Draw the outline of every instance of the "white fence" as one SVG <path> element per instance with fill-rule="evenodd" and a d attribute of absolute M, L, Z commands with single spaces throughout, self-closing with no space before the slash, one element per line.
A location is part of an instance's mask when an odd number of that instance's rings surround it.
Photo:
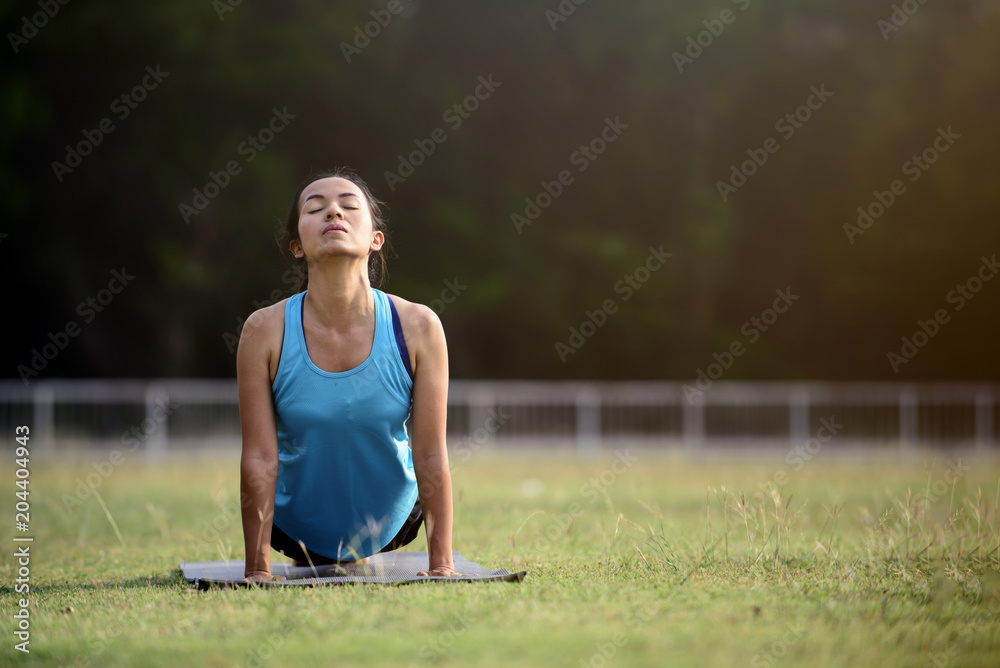
<path fill-rule="evenodd" d="M 449 394 L 448 441 L 450 447 L 508 446 L 542 448 L 569 444 L 581 451 L 598 450 L 605 443 L 635 442 L 663 448 L 794 446 L 834 430 L 834 443 L 857 446 L 931 447 L 993 449 L 1000 440 L 1000 387 L 990 384 L 929 384 L 718 382 L 699 394 L 681 383 L 626 382 L 452 381 Z M 34 454 L 45 456 L 80 448 L 124 447 L 156 458 L 168 453 L 210 448 L 240 448 L 240 424 L 235 380 L 125 380 L 35 381 L 28 386 L 16 381 L 0 381 L 0 429 L 12 448 L 15 425 L 30 426 Z"/>

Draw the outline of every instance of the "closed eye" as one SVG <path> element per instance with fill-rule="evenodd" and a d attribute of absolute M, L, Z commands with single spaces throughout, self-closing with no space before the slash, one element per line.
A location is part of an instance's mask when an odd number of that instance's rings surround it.
<path fill-rule="evenodd" d="M 310 214 L 314 214 L 322 211 L 324 209 L 317 209 L 315 210 L 307 212 Z M 344 206 L 346 207 L 341 207 L 348 210 L 355 210 L 359 208 L 360 207 L 350 207 Z"/>

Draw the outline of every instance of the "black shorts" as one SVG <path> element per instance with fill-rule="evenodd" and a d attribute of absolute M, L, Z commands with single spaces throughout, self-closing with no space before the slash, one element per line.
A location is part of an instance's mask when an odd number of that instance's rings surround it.
<path fill-rule="evenodd" d="M 308 549 L 304 552 L 298 542 L 279 528 L 277 524 L 272 524 L 271 547 L 285 556 L 304 563 L 311 561 L 315 565 L 325 565 L 349 562 L 354 560 L 340 560 L 331 558 Z M 398 549 L 412 542 L 417 536 L 423 521 L 422 508 L 418 497 L 409 516 L 397 534 L 380 552 L 386 552 Z"/>

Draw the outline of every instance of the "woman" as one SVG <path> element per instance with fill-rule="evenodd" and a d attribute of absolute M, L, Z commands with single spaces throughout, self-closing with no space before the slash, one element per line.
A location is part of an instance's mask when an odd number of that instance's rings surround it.
<path fill-rule="evenodd" d="M 305 269 L 301 287 L 294 296 L 253 313 L 244 325 L 236 358 L 242 433 L 241 494 L 247 581 L 272 581 L 269 550 L 273 548 L 294 559 L 297 565 L 368 561 L 370 554 L 400 548 L 413 540 L 424 523 L 430 567 L 419 575 L 456 576 L 452 556 L 452 491 L 445 440 L 448 363 L 446 341 L 441 323 L 432 309 L 373 289 L 376 264 L 384 278 L 384 225 L 379 204 L 363 181 L 348 169 L 312 175 L 297 191 L 284 228 L 291 254 Z"/>

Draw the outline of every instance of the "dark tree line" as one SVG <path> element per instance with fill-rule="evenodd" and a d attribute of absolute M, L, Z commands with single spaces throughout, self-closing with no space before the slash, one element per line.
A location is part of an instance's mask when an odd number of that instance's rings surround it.
<path fill-rule="evenodd" d="M 743 0 L 709 3 L 509 2 L 181 2 L 67 3 L 41 21 L 38 2 L 4 6 L 2 208 L 0 247 L 8 304 L 6 375 L 17 379 L 19 365 L 42 376 L 233 376 L 235 336 L 253 309 L 289 295 L 295 284 L 273 240 L 295 187 L 311 170 L 346 164 L 357 169 L 389 205 L 390 240 L 396 250 L 386 291 L 435 306 L 447 330 L 454 377 L 690 379 L 740 343 L 725 378 L 996 379 L 996 316 L 1000 282 L 985 278 L 1000 244 L 998 229 L 1000 10 L 981 0 L 937 4 Z M 799 297 L 769 324 L 776 291 Z M 671 255 L 653 272 L 646 266 L 651 248 Z M 115 271 L 135 276 L 121 292 L 110 291 Z M 948 295 L 968 292 L 961 309 Z"/>

